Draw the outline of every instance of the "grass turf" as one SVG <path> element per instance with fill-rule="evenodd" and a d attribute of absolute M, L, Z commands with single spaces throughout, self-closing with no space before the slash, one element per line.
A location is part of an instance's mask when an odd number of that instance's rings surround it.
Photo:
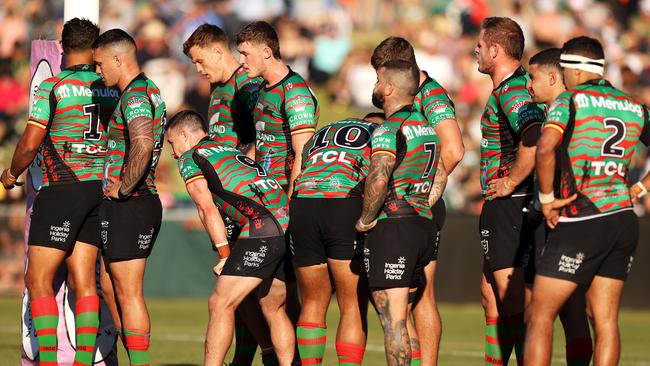
<path fill-rule="evenodd" d="M 151 299 L 147 301 L 151 314 L 153 333 L 151 350 L 152 365 L 202 365 L 203 355 L 203 340 L 207 319 L 207 300 Z M 482 364 L 483 354 L 483 321 L 482 310 L 478 304 L 469 304 L 463 305 L 447 304 L 440 307 L 444 327 L 439 364 L 443 366 L 470 365 Z M 620 319 L 623 349 L 620 365 L 639 366 L 650 365 L 649 333 L 650 325 L 650 312 L 626 310 L 621 313 Z M 20 302 L 18 298 L 0 297 L 0 365 L 19 365 L 20 351 Z M 382 333 L 376 315 L 371 311 L 369 315 L 369 332 L 368 345 L 364 360 L 364 365 L 385 365 Z M 324 365 L 336 365 L 334 342 L 338 313 L 335 302 L 333 302 L 328 315 L 328 337 Z M 556 332 L 553 365 L 564 365 L 564 341 L 561 329 L 556 324 Z M 126 354 L 119 346 L 120 364 L 128 365 Z M 258 358 L 255 364 L 261 364 Z"/>

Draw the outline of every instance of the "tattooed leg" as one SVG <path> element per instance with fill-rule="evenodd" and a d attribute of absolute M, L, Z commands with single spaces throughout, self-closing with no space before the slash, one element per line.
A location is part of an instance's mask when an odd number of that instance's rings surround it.
<path fill-rule="evenodd" d="M 375 307 L 379 315 L 380 321 L 384 331 L 384 339 L 387 362 L 389 366 L 406 366 L 410 365 L 411 359 L 411 350 L 410 339 L 406 324 L 408 312 L 408 288 L 396 288 L 376 290 L 372 292 Z"/>

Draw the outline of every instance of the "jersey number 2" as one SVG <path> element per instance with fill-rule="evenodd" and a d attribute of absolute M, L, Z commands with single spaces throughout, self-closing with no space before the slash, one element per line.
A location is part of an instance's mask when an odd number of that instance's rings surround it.
<path fill-rule="evenodd" d="M 625 151 L 624 147 L 621 147 L 620 144 L 624 139 L 626 135 L 626 127 L 625 123 L 621 120 L 617 118 L 604 118 L 604 127 L 614 131 L 604 142 L 601 148 L 601 155 L 605 156 L 621 158 L 625 155 Z"/>

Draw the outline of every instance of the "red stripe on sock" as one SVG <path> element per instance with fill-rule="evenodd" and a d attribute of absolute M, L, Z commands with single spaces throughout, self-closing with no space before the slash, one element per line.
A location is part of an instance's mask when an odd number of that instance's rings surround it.
<path fill-rule="evenodd" d="M 502 319 L 499 317 L 486 317 L 486 324 L 489 325 L 494 325 L 498 324 L 502 322 Z"/>
<path fill-rule="evenodd" d="M 57 352 L 57 346 L 39 346 L 39 351 L 42 352 Z"/>
<path fill-rule="evenodd" d="M 73 366 L 89 366 L 89 364 L 86 364 L 79 361 L 74 361 L 73 364 Z"/>
<path fill-rule="evenodd" d="M 485 339 L 487 343 L 494 344 L 500 344 L 500 339 L 495 337 L 493 337 L 486 335 Z"/>
<path fill-rule="evenodd" d="M 58 315 L 58 310 L 56 301 L 53 296 L 47 296 L 31 301 L 31 308 L 33 317 L 37 317 L 51 315 Z"/>
<path fill-rule="evenodd" d="M 297 338 L 297 341 L 298 345 L 307 345 L 305 346 L 313 345 L 317 345 L 322 344 L 326 342 L 326 336 L 322 337 L 309 339 Z"/>
<path fill-rule="evenodd" d="M 94 346 L 84 345 L 77 345 L 76 351 L 88 352 L 93 352 L 94 350 Z"/>
<path fill-rule="evenodd" d="M 139 351 L 147 351 L 149 348 L 149 333 L 140 331 L 133 329 L 124 329 L 125 337 L 125 345 L 127 349 Z M 125 334 L 129 332 L 143 333 L 147 335 Z"/>
<path fill-rule="evenodd" d="M 40 361 L 39 364 L 41 366 L 58 366 L 58 363 L 56 362 L 52 362 Z"/>
<path fill-rule="evenodd" d="M 55 328 L 46 328 L 37 330 L 36 331 L 37 338 L 38 336 L 47 335 L 57 335 L 57 329 Z"/>
<path fill-rule="evenodd" d="M 485 362 L 487 362 L 491 364 L 496 366 L 500 366 L 505 365 L 504 361 L 502 359 L 493 357 L 488 355 L 485 355 Z"/>
<path fill-rule="evenodd" d="M 318 357 L 320 358 L 301 358 L 301 361 L 302 365 L 318 365 L 322 363 L 322 357 Z"/>
<path fill-rule="evenodd" d="M 96 294 L 92 296 L 88 296 L 77 299 L 75 305 L 75 309 L 77 314 L 81 313 L 90 312 L 99 312 L 99 298 Z"/>
<path fill-rule="evenodd" d="M 411 357 L 413 358 L 411 359 L 416 359 L 417 357 L 417 359 L 421 358 L 421 351 L 417 350 L 419 351 L 413 351 Z"/>
<path fill-rule="evenodd" d="M 84 326 L 76 328 L 76 333 L 79 334 L 96 334 L 98 331 L 98 327 L 88 326 Z"/>
<path fill-rule="evenodd" d="M 362 363 L 365 350 L 365 345 L 356 344 L 340 342 L 336 342 L 335 344 L 337 356 L 342 357 L 338 362 L 347 362 L 360 364 Z"/>
<path fill-rule="evenodd" d="M 313 323 L 305 322 L 299 322 L 296 324 L 298 327 L 309 328 L 325 328 L 327 327 L 326 324 Z"/>

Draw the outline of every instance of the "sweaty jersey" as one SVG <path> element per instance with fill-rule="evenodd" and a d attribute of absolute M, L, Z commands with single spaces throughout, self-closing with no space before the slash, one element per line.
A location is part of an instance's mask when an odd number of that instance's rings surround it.
<path fill-rule="evenodd" d="M 276 180 L 267 175 L 266 171 L 253 161 L 238 150 L 216 142 L 210 138 L 206 137 L 179 158 L 179 168 L 181 176 L 187 184 L 198 179 L 206 179 L 210 190 L 215 198 L 215 203 L 220 206 L 222 213 L 230 217 L 240 225 L 241 230 L 240 238 L 255 237 L 253 238 L 282 236 L 288 227 L 289 218 L 288 213 L 288 197 Z"/>
<path fill-rule="evenodd" d="M 541 124 L 544 119 L 544 113 L 533 100 L 528 90 L 529 74 L 520 66 L 513 74 L 502 81 L 491 93 L 481 119 L 481 130 L 482 134 L 481 147 L 481 187 L 485 200 L 489 199 L 485 195 L 492 180 L 507 176 L 515 161 L 522 134 L 530 127 Z M 532 174 L 514 190 L 513 195 L 522 194 L 532 192 L 533 183 Z"/>
<path fill-rule="evenodd" d="M 318 130 L 304 146 L 301 172 L 294 184 L 294 197 L 303 198 L 337 198 L 362 197 L 363 191 L 363 183 L 369 171 L 371 148 L 371 136 L 377 125 L 358 119 L 348 119 L 342 121 L 334 122 Z"/>
<path fill-rule="evenodd" d="M 153 126 L 154 149 L 148 170 L 142 180 L 133 191 L 134 196 L 157 193 L 155 185 L 155 171 L 163 145 L 164 126 L 166 122 L 166 109 L 165 104 L 161 97 L 158 87 L 142 73 L 131 81 L 122 93 L 118 105 L 109 121 L 108 134 L 108 146 L 104 166 L 105 182 L 121 180 L 129 157 L 130 142 L 128 128 L 130 122 L 138 118 L 143 117 L 150 119 Z"/>
<path fill-rule="evenodd" d="M 241 65 L 225 83 L 213 83 L 208 111 L 209 133 L 216 141 L 228 146 L 237 147 L 241 144 L 247 144 L 255 141 L 255 129 L 252 114 L 263 79 L 258 77 L 250 79 Z"/>
<path fill-rule="evenodd" d="M 637 143 L 641 139 L 647 146 L 650 142 L 650 123 L 647 109 L 640 103 L 614 87 L 605 80 L 601 79 L 587 82 L 563 93 L 552 103 L 544 128 L 552 128 L 562 133 L 562 142 L 556 153 L 555 191 L 557 196 L 566 197 L 578 192 L 578 198 L 562 210 L 560 220 L 565 221 L 579 220 L 631 208 L 628 184 L 628 171 Z"/>
<path fill-rule="evenodd" d="M 388 190 L 384 205 L 378 216 L 378 220 L 396 217 L 414 216 L 418 215 L 428 219 L 433 218 L 428 202 L 428 197 L 435 176 L 440 153 L 439 140 L 433 128 L 421 113 L 409 106 L 401 109 L 392 115 L 381 125 L 374 130 L 372 137 L 372 156 L 379 154 L 387 154 L 393 156 L 396 160 L 393 172 L 388 184 Z"/>
<path fill-rule="evenodd" d="M 104 159 L 107 139 L 106 126 L 119 98 L 119 92 L 115 89 L 105 86 L 92 65 L 81 64 L 67 68 L 56 75 L 45 80 L 40 84 L 36 92 L 28 124 L 45 129 L 47 132 L 39 150 L 42 155 L 43 187 L 55 185 L 102 179 Z"/>
<path fill-rule="evenodd" d="M 440 122 L 446 119 L 456 119 L 454 105 L 446 91 L 437 81 L 432 78 L 425 72 L 426 76 L 424 82 L 420 85 L 419 90 L 415 97 L 414 104 L 414 109 L 424 115 L 434 129 Z"/>
<path fill-rule="evenodd" d="M 306 133 L 313 133 L 317 126 L 319 115 L 319 108 L 316 98 L 301 76 L 290 70 L 286 77 L 274 85 L 270 86 L 264 83 L 260 91 L 257 103 L 253 113 L 257 135 L 256 144 L 256 161 L 274 178 L 284 187 L 288 187 L 291 171 L 293 165 L 295 154 L 291 144 L 291 136 Z"/>

